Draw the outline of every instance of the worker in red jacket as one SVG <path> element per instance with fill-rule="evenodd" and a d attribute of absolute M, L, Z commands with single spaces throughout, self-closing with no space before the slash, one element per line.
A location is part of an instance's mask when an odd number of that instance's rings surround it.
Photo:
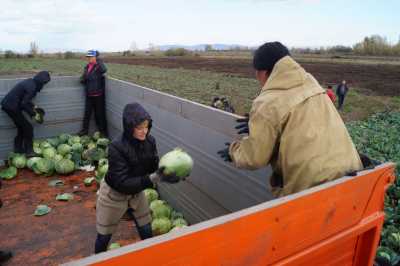
<path fill-rule="evenodd" d="M 332 86 L 329 85 L 326 91 L 326 93 L 330 99 L 331 99 L 334 104 L 336 100 L 336 97 L 333 91 Z"/>

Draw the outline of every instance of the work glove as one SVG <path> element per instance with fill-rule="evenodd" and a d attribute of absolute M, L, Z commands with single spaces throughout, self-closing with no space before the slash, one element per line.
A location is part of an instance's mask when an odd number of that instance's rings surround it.
<path fill-rule="evenodd" d="M 238 130 L 238 132 L 236 132 L 240 135 L 241 134 L 249 134 L 249 128 L 248 124 L 249 120 L 249 115 L 250 114 L 246 113 L 244 118 L 235 119 L 237 120 L 235 121 L 239 124 L 234 128 Z"/>
<path fill-rule="evenodd" d="M 165 168 L 166 167 L 162 166 L 154 173 L 149 176 L 150 180 L 155 184 L 156 184 L 161 181 L 161 182 L 176 183 L 180 181 L 180 178 L 173 173 L 166 175 L 164 172 Z"/>
<path fill-rule="evenodd" d="M 228 162 L 232 162 L 232 160 L 229 154 L 229 151 L 230 143 L 226 143 L 224 144 L 228 147 L 224 149 L 217 152 L 220 156 L 220 157 L 224 159 L 224 161 Z"/>

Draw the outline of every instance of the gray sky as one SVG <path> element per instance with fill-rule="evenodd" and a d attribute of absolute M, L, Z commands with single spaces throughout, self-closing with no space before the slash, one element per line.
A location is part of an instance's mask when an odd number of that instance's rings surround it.
<path fill-rule="evenodd" d="M 391 42 L 397 42 L 400 34 L 400 17 L 397 13 L 400 9 L 400 1 L 396 0 L 377 1 L 373 0 L 246 0 L 199 0 L 195 1 L 183 0 L 114 1 L 96 0 L 71 0 L 67 1 L 57 0 L 0 0 L 0 49 L 5 50 L 28 51 L 31 40 L 37 42 L 41 50 L 50 51 L 63 51 L 73 49 L 97 49 L 101 51 L 119 51 L 129 49 L 133 42 L 140 48 L 147 48 L 150 42 L 156 45 L 173 44 L 185 44 L 220 43 L 250 45 L 258 45 L 266 41 L 278 40 L 289 46 L 305 46 L 316 47 L 340 44 L 353 45 L 364 37 L 373 34 L 379 34 L 387 38 Z"/>

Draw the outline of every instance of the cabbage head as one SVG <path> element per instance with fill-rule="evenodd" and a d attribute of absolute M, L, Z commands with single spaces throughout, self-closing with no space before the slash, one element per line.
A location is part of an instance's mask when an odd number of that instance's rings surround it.
<path fill-rule="evenodd" d="M 32 168 L 35 173 L 40 175 L 41 174 L 45 175 L 46 176 L 51 176 L 54 172 L 54 163 L 52 160 L 44 158 L 42 158 L 38 160 L 33 164 Z"/>
<path fill-rule="evenodd" d="M 73 161 L 66 159 L 62 159 L 60 160 L 55 162 L 55 169 L 58 174 L 67 174 L 72 173 L 75 169 L 75 165 Z"/>
<path fill-rule="evenodd" d="M 154 219 L 151 224 L 152 228 L 153 235 L 159 235 L 164 234 L 169 232 L 172 226 L 171 221 L 167 218 L 156 218 L 158 219 Z"/>
<path fill-rule="evenodd" d="M 168 175 L 173 173 L 177 176 L 181 178 L 183 178 L 189 176 L 193 167 L 193 161 L 189 154 L 186 153 L 186 152 L 179 148 L 175 148 L 175 149 L 167 153 L 161 158 L 159 163 L 159 167 L 165 167 L 164 174 Z"/>
<path fill-rule="evenodd" d="M 109 159 L 103 158 L 99 160 L 98 165 L 101 166 L 107 164 L 108 164 L 108 160 Z"/>
<path fill-rule="evenodd" d="M 188 224 L 186 220 L 182 218 L 178 218 L 178 219 L 173 220 L 172 225 L 174 227 L 181 225 L 183 225 L 187 226 Z"/>
<path fill-rule="evenodd" d="M 13 156 L 12 161 L 12 165 L 19 169 L 21 169 L 25 167 L 27 162 L 26 156 L 23 154 L 15 154 L 15 156 Z"/>
<path fill-rule="evenodd" d="M 64 156 L 69 153 L 70 153 L 72 149 L 70 145 L 66 144 L 61 144 L 57 147 L 57 151 L 60 155 Z"/>
<path fill-rule="evenodd" d="M 93 139 L 97 141 L 97 140 L 101 138 L 101 135 L 99 131 L 96 131 L 93 135 Z"/>
<path fill-rule="evenodd" d="M 57 153 L 56 149 L 52 147 L 48 148 L 45 148 L 42 152 L 43 158 L 50 159 L 54 159 L 54 158 Z"/>
<path fill-rule="evenodd" d="M 56 136 L 55 138 L 50 138 L 46 140 L 49 144 L 56 148 L 59 144 L 59 140 Z"/>
<path fill-rule="evenodd" d="M 100 148 L 95 148 L 91 149 L 85 150 L 83 154 L 82 155 L 83 159 L 93 161 L 98 161 L 101 159 L 106 157 L 106 154 L 104 150 Z"/>
<path fill-rule="evenodd" d="M 82 136 L 81 137 L 80 143 L 85 146 L 86 146 L 92 141 L 90 136 L 86 135 Z"/>
<path fill-rule="evenodd" d="M 96 148 L 96 143 L 95 142 L 91 142 L 87 144 L 87 149 L 92 149 Z"/>
<path fill-rule="evenodd" d="M 171 214 L 171 220 L 175 220 L 179 218 L 184 218 L 183 214 L 174 210 L 173 210 Z"/>
<path fill-rule="evenodd" d="M 32 157 L 28 159 L 27 162 L 27 167 L 30 169 L 32 169 L 34 164 L 40 159 L 42 158 L 40 157 Z"/>
<path fill-rule="evenodd" d="M 9 167 L 4 169 L 0 171 L 0 178 L 7 180 L 9 180 L 13 178 L 17 175 L 17 168 L 13 166 L 11 166 Z"/>
<path fill-rule="evenodd" d="M 171 207 L 165 204 L 157 206 L 152 209 L 152 215 L 154 219 L 161 218 L 167 218 L 169 219 L 171 215 L 172 210 Z"/>
<path fill-rule="evenodd" d="M 60 144 L 67 143 L 69 139 L 71 136 L 71 135 L 63 133 L 64 134 L 60 134 L 58 138 L 59 140 L 59 142 Z"/>
<path fill-rule="evenodd" d="M 83 150 L 83 145 L 80 143 L 74 143 L 72 146 L 72 150 L 73 152 L 77 152 L 81 153 Z"/>
<path fill-rule="evenodd" d="M 64 158 L 63 157 L 61 154 L 56 154 L 54 158 L 53 159 L 55 162 L 60 160 Z"/>
<path fill-rule="evenodd" d="M 100 183 L 101 181 L 105 176 L 108 171 L 108 164 L 104 164 L 104 165 L 98 167 L 96 171 L 95 170 L 96 181 Z"/>
<path fill-rule="evenodd" d="M 52 145 L 46 141 L 42 141 L 40 144 L 40 148 L 43 150 L 47 148 L 53 147 L 52 146 Z"/>
<path fill-rule="evenodd" d="M 148 203 L 152 203 L 151 202 L 158 199 L 159 198 L 159 194 L 158 193 L 155 189 L 148 188 L 144 190 L 145 197 L 147 198 Z"/>
<path fill-rule="evenodd" d="M 166 205 L 166 202 L 163 200 L 155 200 L 151 202 L 149 208 L 150 206 L 151 211 L 152 210 L 158 206 Z"/>
<path fill-rule="evenodd" d="M 80 137 L 78 136 L 73 136 L 68 139 L 68 143 L 71 147 L 74 143 L 80 143 Z"/>
<path fill-rule="evenodd" d="M 99 138 L 97 141 L 97 145 L 103 147 L 109 146 L 108 145 L 110 142 L 110 140 L 106 138 Z"/>

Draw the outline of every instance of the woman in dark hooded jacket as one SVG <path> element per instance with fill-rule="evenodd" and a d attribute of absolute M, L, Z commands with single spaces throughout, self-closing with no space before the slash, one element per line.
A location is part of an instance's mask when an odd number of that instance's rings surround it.
<path fill-rule="evenodd" d="M 31 102 L 38 92 L 40 92 L 44 85 L 50 81 L 50 74 L 46 71 L 41 71 L 32 78 L 26 79 L 15 85 L 11 90 L 3 99 L 1 103 L 2 108 L 13 121 L 17 129 L 17 135 L 14 140 L 14 152 L 19 153 L 25 153 L 29 156 L 33 155 L 33 128 L 30 122 L 25 117 L 21 111 L 25 111 L 30 117 L 34 118 L 37 122 L 42 123 L 42 117 L 37 116 L 39 112 L 43 116 L 44 112 L 42 108 L 38 108 Z"/>
<path fill-rule="evenodd" d="M 97 227 L 97 237 L 95 245 L 95 253 L 106 251 L 107 247 L 112 235 L 117 227 L 119 221 L 124 214 L 129 208 L 133 209 L 133 214 L 135 218 L 135 222 L 141 239 L 152 237 L 150 208 L 142 190 L 153 187 L 158 181 L 165 181 L 171 183 L 179 182 L 179 178 L 174 175 L 163 175 L 163 169 L 158 169 L 159 158 L 154 137 L 150 135 L 152 120 L 147 111 L 139 103 L 133 103 L 125 106 L 123 113 L 123 134 L 112 141 L 108 148 L 108 154 L 109 168 L 104 180 L 101 183 L 96 207 Z"/>

